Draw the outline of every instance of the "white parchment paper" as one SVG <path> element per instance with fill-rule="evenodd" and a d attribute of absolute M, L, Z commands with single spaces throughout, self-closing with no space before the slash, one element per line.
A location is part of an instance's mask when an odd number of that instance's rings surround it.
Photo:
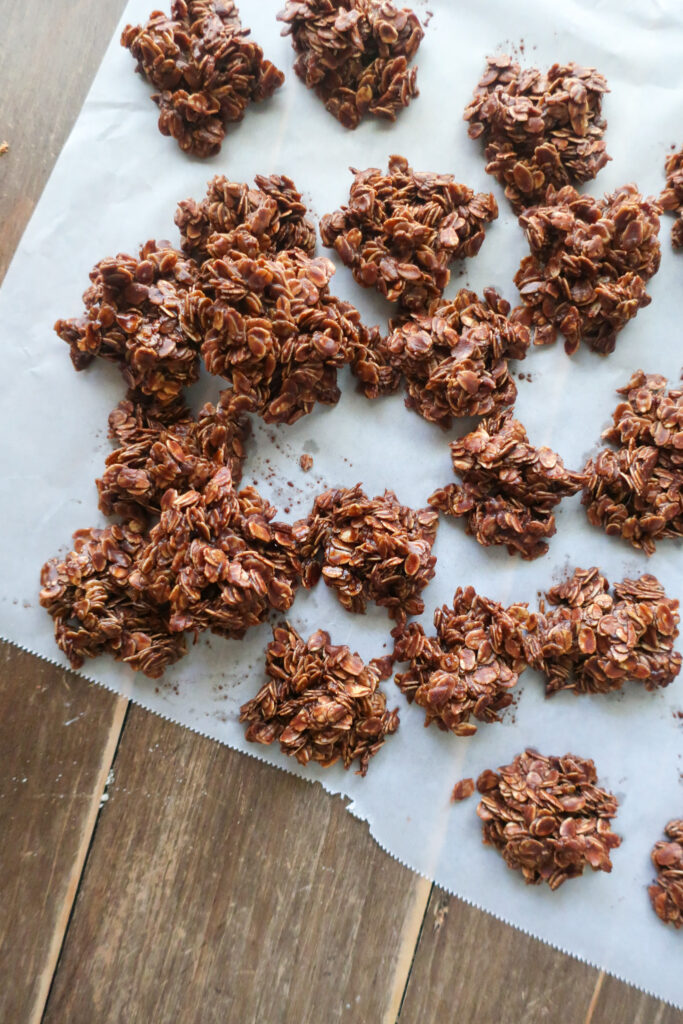
<path fill-rule="evenodd" d="M 107 416 L 124 392 L 117 370 L 101 364 L 77 375 L 51 326 L 57 317 L 77 315 L 91 265 L 106 255 L 129 251 L 150 237 L 178 240 L 172 217 L 179 198 L 203 196 L 207 180 L 219 171 L 238 181 L 276 172 L 292 175 L 317 217 L 346 201 L 351 178 L 347 167 L 385 166 L 390 153 L 403 153 L 416 169 L 449 172 L 477 189 L 495 191 L 501 211 L 478 257 L 455 271 L 450 287 L 496 285 L 513 303 L 518 299 L 511 279 L 525 250 L 524 238 L 497 185 L 486 175 L 479 145 L 468 140 L 461 114 L 490 51 L 513 48 L 529 64 L 574 61 L 600 68 L 612 88 L 605 101 L 611 162 L 589 189 L 597 194 L 634 180 L 645 194 L 660 192 L 667 148 L 683 141 L 683 5 L 677 0 L 567 0 L 563 3 L 429 0 L 431 19 L 418 59 L 420 95 L 393 126 L 366 122 L 353 134 L 344 130 L 291 72 L 292 52 L 275 19 L 281 0 L 241 0 L 242 15 L 268 56 L 288 73 L 284 88 L 230 131 L 220 155 L 207 163 L 191 159 L 158 133 L 149 89 L 115 36 L 0 292 L 2 471 L 0 505 L 3 511 L 0 631 L 5 638 L 61 664 L 49 620 L 37 601 L 39 568 L 45 559 L 67 548 L 73 530 L 101 522 L 94 483 L 108 451 Z M 267 624 L 239 643 L 212 638 L 199 643 L 160 685 L 102 658 L 88 665 L 84 674 L 171 719 L 350 797 L 350 807 L 388 852 L 468 901 L 678 1006 L 683 1006 L 682 935 L 660 923 L 650 909 L 646 888 L 653 874 L 648 853 L 668 820 L 683 814 L 683 724 L 675 715 L 683 705 L 683 681 L 650 695 L 633 685 L 618 695 L 545 700 L 539 676 L 524 675 L 518 703 L 502 725 L 483 726 L 474 738 L 461 739 L 422 727 L 423 715 L 388 682 L 390 701 L 401 708 L 401 728 L 374 760 L 366 780 L 339 769 L 303 771 L 276 750 L 245 744 L 237 709 L 262 683 Z M 616 830 L 624 836 L 611 875 L 590 873 L 555 892 L 525 886 L 481 840 L 475 799 L 455 807 L 448 800 L 455 780 L 506 763 L 528 744 L 555 755 L 570 751 L 596 760 L 601 781 L 621 799 Z M 420 507 L 435 488 L 452 480 L 447 435 L 404 408 L 400 396 L 372 403 L 356 395 L 351 377 L 342 375 L 343 398 L 336 409 L 317 411 L 290 428 L 256 428 L 245 475 L 292 520 L 305 512 L 322 486 L 363 484 L 371 496 L 391 486 L 404 503 Z M 521 369 L 517 412 L 535 443 L 552 445 L 574 469 L 595 449 L 615 403 L 614 391 L 639 367 L 677 380 L 682 360 L 680 319 L 683 258 L 672 253 L 664 219 L 662 269 L 649 286 L 654 302 L 622 333 L 615 354 L 604 360 L 585 351 L 568 360 L 561 345 L 532 352 Z M 442 521 L 436 546 L 437 576 L 426 591 L 425 623 L 458 585 L 475 584 L 480 593 L 502 601 L 529 600 L 577 565 L 598 564 L 612 582 L 648 570 L 657 575 L 672 596 L 682 597 L 680 544 L 664 543 L 651 560 L 588 526 L 577 497 L 563 504 L 549 555 L 529 565 L 477 545 L 458 522 Z M 383 612 L 349 616 L 322 585 L 297 597 L 290 619 L 305 635 L 321 626 L 368 658 L 388 650 L 390 623 Z M 357 286 L 341 265 L 332 289 L 358 305 L 367 321 L 385 323 L 390 308 Z M 152 0 L 130 0 L 123 21 L 144 20 Z M 216 397 L 220 383 L 211 379 L 196 388 L 195 399 Z M 314 470 L 304 476 L 297 463 L 304 450 L 314 455 Z"/>

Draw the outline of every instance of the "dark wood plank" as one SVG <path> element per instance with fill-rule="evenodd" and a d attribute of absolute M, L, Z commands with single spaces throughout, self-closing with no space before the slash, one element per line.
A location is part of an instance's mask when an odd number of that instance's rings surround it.
<path fill-rule="evenodd" d="M 609 976 L 604 976 L 595 1003 L 594 1010 L 587 1024 L 614 1024 L 614 1022 L 624 1022 L 628 1024 L 683 1024 L 683 1013 L 660 1000 L 655 999 Z M 670 965 L 671 971 L 681 973 L 680 961 Z"/>
<path fill-rule="evenodd" d="M 126 701 L 3 643 L 0 647 L 0 748 L 3 757 L 0 778 L 0 925 L 0 1020 L 17 1024 L 40 1021 L 61 946 L 125 712 Z"/>
<path fill-rule="evenodd" d="M 399 1020 L 401 1024 L 455 1021 L 507 1024 L 583 1024 L 599 977 L 599 972 L 506 925 L 435 888 L 430 900 Z M 631 1021 L 629 1015 L 611 1017 L 611 1023 Z M 626 993 L 624 1007 L 628 1011 L 628 986 L 622 986 Z"/>
<path fill-rule="evenodd" d="M 0 23 L 2 27 L 2 109 L 0 113 L 0 142 L 7 141 L 10 149 L 0 160 L 0 276 L 1 280 L 60 151 L 76 118 L 115 26 L 125 5 L 124 0 L 0 0 Z"/>
<path fill-rule="evenodd" d="M 257 1021 L 272 1024 L 386 1020 L 397 991 L 400 998 L 429 886 L 381 852 L 360 823 L 320 789 L 131 707 L 114 766 L 115 777 L 100 818 L 45 1017 L 45 1024 L 126 1022 L 202 1024 Z"/>

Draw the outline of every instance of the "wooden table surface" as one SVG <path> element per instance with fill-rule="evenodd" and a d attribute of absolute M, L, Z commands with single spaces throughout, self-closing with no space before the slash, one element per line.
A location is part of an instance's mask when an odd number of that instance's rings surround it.
<path fill-rule="evenodd" d="M 121 698 L 8 645 L 0 645 L 0 1021 L 9 1024 L 213 1024 L 307 1024 L 314 1022 L 510 1024 L 682 1024 L 683 1014 L 479 912 L 399 865 L 377 847 L 365 826 L 347 814 L 341 801 L 310 785 L 164 721 Z M 2 277 L 78 112 L 124 5 L 124 0 L 0 0 L 2 31 L 0 136 L 11 148 L 0 160 L 0 273 Z"/>

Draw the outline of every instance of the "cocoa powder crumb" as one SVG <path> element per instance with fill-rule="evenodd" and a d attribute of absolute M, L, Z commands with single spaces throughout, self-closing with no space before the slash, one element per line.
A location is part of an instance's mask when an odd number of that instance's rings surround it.
<path fill-rule="evenodd" d="M 242 121 L 249 102 L 259 102 L 271 96 L 284 83 L 284 75 L 269 61 L 264 59 L 261 47 L 248 39 L 249 31 L 242 27 L 234 0 L 173 0 L 170 17 L 159 11 L 154 11 L 145 26 L 125 26 L 120 44 L 128 49 L 137 62 L 136 70 L 160 91 L 151 96 L 160 109 L 158 126 L 162 134 L 175 138 L 181 149 L 199 157 L 213 156 L 220 151 L 227 124 Z"/>
<path fill-rule="evenodd" d="M 494 195 L 474 192 L 465 185 L 457 183 L 452 175 L 413 171 L 404 157 L 391 156 L 387 173 L 376 168 L 360 171 L 353 169 L 354 181 L 351 187 L 349 205 L 321 218 L 320 231 L 324 246 L 334 247 L 343 262 L 352 269 L 355 280 L 363 287 L 373 287 L 390 301 L 399 303 L 401 310 L 424 311 L 433 300 L 440 297 L 450 278 L 449 266 L 453 260 L 475 256 L 484 241 L 485 226 L 497 217 L 498 210 Z"/>
<path fill-rule="evenodd" d="M 340 760 L 348 770 L 356 760 L 359 764 L 358 774 L 366 775 L 370 760 L 399 725 L 398 710 L 387 711 L 386 697 L 379 687 L 380 673 L 372 661 L 368 666 L 346 646 L 332 646 L 329 634 L 321 630 L 315 633 L 305 643 L 292 626 L 273 628 L 273 640 L 266 650 L 266 671 L 269 678 L 255 697 L 241 707 L 240 722 L 247 723 L 246 740 L 268 745 L 279 740 L 282 752 L 295 757 L 303 766 L 314 760 L 326 768 Z"/>
<path fill-rule="evenodd" d="M 671 820 L 664 831 L 667 839 L 656 842 L 651 855 L 652 861 L 657 871 L 656 880 L 648 889 L 653 908 L 658 917 L 666 924 L 672 924 L 677 929 L 683 927 L 683 819 Z"/>
<path fill-rule="evenodd" d="M 545 883 L 554 891 L 568 879 L 581 876 L 586 866 L 606 872 L 611 872 L 610 851 L 620 845 L 622 839 L 611 831 L 611 821 L 616 815 L 618 804 L 616 797 L 598 786 L 594 763 L 571 754 L 560 757 L 547 757 L 528 749 L 497 773 L 488 771 L 478 781 L 478 789 L 484 793 L 476 811 L 482 821 L 483 843 L 497 848 L 510 869 L 521 871 L 527 885 Z"/>
<path fill-rule="evenodd" d="M 398 112 L 418 94 L 416 83 L 417 68 L 409 69 L 409 63 L 416 54 L 424 35 L 418 17 L 408 8 L 398 8 L 389 0 L 299 0 L 286 0 L 285 7 L 277 16 L 285 25 L 281 35 L 291 35 L 293 47 L 297 55 L 294 67 L 296 74 L 309 89 L 314 89 L 326 108 L 345 128 L 355 129 L 366 114 L 394 121 Z"/>

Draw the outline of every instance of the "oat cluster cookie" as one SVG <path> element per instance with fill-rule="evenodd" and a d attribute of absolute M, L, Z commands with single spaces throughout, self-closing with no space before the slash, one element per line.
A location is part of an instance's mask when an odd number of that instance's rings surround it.
<path fill-rule="evenodd" d="M 657 871 L 657 879 L 648 889 L 654 911 L 665 924 L 672 924 L 677 929 L 683 927 L 683 819 L 671 820 L 665 829 L 666 839 L 657 842 L 652 852 L 652 861 Z"/>
<path fill-rule="evenodd" d="M 682 658 L 674 649 L 680 618 L 678 601 L 668 598 L 658 580 L 650 574 L 616 583 L 611 594 L 608 580 L 594 567 L 588 570 L 578 569 L 563 583 L 551 589 L 545 596 L 550 608 L 543 607 L 533 629 L 525 637 L 524 645 L 528 664 L 546 675 L 548 695 L 567 688 L 578 694 L 608 692 L 621 689 L 627 681 L 636 681 L 650 691 L 669 685 L 680 673 Z"/>
<path fill-rule="evenodd" d="M 567 470 L 560 456 L 546 447 L 536 448 L 530 444 L 524 426 L 508 411 L 481 421 L 477 429 L 450 445 L 454 472 L 463 479 L 461 484 L 452 484 L 438 490 L 429 499 L 430 506 L 448 515 L 466 519 L 466 531 L 483 546 L 504 545 L 510 555 L 517 554 L 528 561 L 544 555 L 548 549 L 547 539 L 556 533 L 556 523 L 553 511 L 563 498 L 578 493 L 583 485 L 584 475 Z"/>
<path fill-rule="evenodd" d="M 233 0 L 173 0 L 170 16 L 155 10 L 144 26 L 125 26 L 120 43 L 129 50 L 137 62 L 136 70 L 158 90 L 152 97 L 159 108 L 159 129 L 162 134 L 175 138 L 182 150 L 198 157 L 211 157 L 220 151 L 228 123 L 241 122 L 249 104 L 269 98 L 284 82 L 284 75 L 270 61 L 265 60 L 261 48 L 249 39 L 249 31 L 242 27 L 238 10 Z"/>
<path fill-rule="evenodd" d="M 278 17 L 284 24 L 283 35 L 290 35 L 297 56 L 293 69 L 307 87 L 315 91 L 327 109 L 345 128 L 355 129 L 366 114 L 394 121 L 397 115 L 418 93 L 416 82 L 417 69 L 408 66 L 416 54 L 424 35 L 419 19 L 411 9 L 399 7 L 389 0 L 286 0 L 285 7 Z"/>
<path fill-rule="evenodd" d="M 623 396 L 613 415 L 613 425 L 601 435 L 612 447 L 604 449 L 586 464 L 586 481 L 583 496 L 589 522 L 601 528 L 610 536 L 619 536 L 648 555 L 653 554 L 660 540 L 683 537 L 683 390 L 680 386 L 670 390 L 665 377 L 638 370 L 617 394 Z"/>
<path fill-rule="evenodd" d="M 651 300 L 645 285 L 659 269 L 661 254 L 658 236 L 660 211 L 654 200 L 642 198 L 635 185 L 626 185 L 601 199 L 578 193 L 571 185 L 556 190 L 551 186 L 540 204 L 524 212 L 519 218 L 532 254 L 523 259 L 515 279 L 524 307 L 519 319 L 535 328 L 534 343 L 539 346 L 553 343 L 560 332 L 564 337 L 567 354 L 574 354 L 582 342 L 595 352 L 605 355 L 614 351 L 618 334 Z"/>
<path fill-rule="evenodd" d="M 517 213 L 542 202 L 550 185 L 556 188 L 591 180 L 609 160 L 603 138 L 607 123 L 602 116 L 603 95 L 609 91 L 604 77 L 595 68 L 584 68 L 573 63 L 566 65 L 553 64 L 546 73 L 536 68 L 523 69 L 506 54 L 487 58 L 487 67 L 464 114 L 470 138 L 483 140 L 488 172 L 504 187 L 506 196 Z"/>
<path fill-rule="evenodd" d="M 405 695 L 425 710 L 425 726 L 435 722 L 440 729 L 462 736 L 473 735 L 478 729 L 473 719 L 484 723 L 499 721 L 500 715 L 513 701 L 512 691 L 526 665 L 522 640 L 523 628 L 530 618 L 526 606 L 518 605 L 508 608 L 479 595 L 472 586 L 456 590 L 452 607 L 444 606 L 434 613 L 435 636 L 427 636 L 421 625 L 412 622 L 398 637 L 394 649 L 395 660 L 410 662 L 408 670 L 396 676 L 396 683 Z"/>
<path fill-rule="evenodd" d="M 491 415 L 513 405 L 517 396 L 517 388 L 509 368 L 509 360 L 525 358 L 529 345 L 529 331 L 524 325 L 509 319 L 510 305 L 492 289 L 485 289 L 483 301 L 471 290 L 461 289 L 451 301 L 441 303 L 437 300 L 428 313 L 413 313 L 391 332 L 379 350 L 371 348 L 353 362 L 354 373 L 361 379 L 363 391 L 369 398 L 391 392 L 404 380 L 407 393 L 406 405 L 430 421 L 448 429 L 453 418 Z"/>
<path fill-rule="evenodd" d="M 674 214 L 676 218 L 671 233 L 672 244 L 675 249 L 683 249 L 683 149 L 672 153 L 667 157 L 665 165 L 666 179 L 666 186 L 659 198 L 659 203 L 664 211 Z"/>
<path fill-rule="evenodd" d="M 420 594 L 435 574 L 436 557 L 431 553 L 438 524 L 438 515 L 429 508 L 414 510 L 401 504 L 391 490 L 370 500 L 358 485 L 350 489 L 332 489 L 317 497 L 310 517 L 295 526 L 305 570 L 304 580 L 307 586 L 317 582 L 321 574 L 325 583 L 335 591 L 342 606 L 351 612 L 363 613 L 369 601 L 388 609 L 390 615 L 401 623 L 409 616 L 421 614 L 425 606 Z"/>
<path fill-rule="evenodd" d="M 499 213 L 493 194 L 476 193 L 466 185 L 458 183 L 452 175 L 413 171 L 404 156 L 391 156 L 387 173 L 374 167 L 363 171 L 355 170 L 348 205 L 322 218 L 320 228 L 323 244 L 334 249 L 362 287 L 373 288 L 403 311 L 424 311 L 433 300 L 440 297 L 450 278 L 449 266 L 454 260 L 476 256 L 484 240 L 486 227 Z"/>
<path fill-rule="evenodd" d="M 266 672 L 269 677 L 256 696 L 242 707 L 240 721 L 246 724 L 246 740 L 268 745 L 278 741 L 282 751 L 305 765 L 313 760 L 326 768 L 340 760 L 346 770 L 358 762 L 358 774 L 365 775 L 370 760 L 398 727 L 398 711 L 388 711 L 386 697 L 379 685 L 383 672 L 372 662 L 367 665 L 345 645 L 332 645 L 328 632 L 319 630 L 305 642 L 290 625 L 273 629 L 273 639 L 266 649 Z"/>
<path fill-rule="evenodd" d="M 579 877 L 586 867 L 607 872 L 612 871 L 611 851 L 620 845 L 622 839 L 612 831 L 612 820 L 617 813 L 618 803 L 616 797 L 598 786 L 594 762 L 571 754 L 560 757 L 542 755 L 533 750 L 527 750 L 497 772 L 487 771 L 478 778 L 477 787 L 482 795 L 477 812 L 482 821 L 483 841 L 499 851 L 510 868 L 521 872 L 527 884 L 547 884 L 554 891 L 568 879 Z"/>
<path fill-rule="evenodd" d="M 196 382 L 200 373 L 199 340 L 190 321 L 187 299 L 197 280 L 197 265 L 166 243 L 150 241 L 141 247 L 138 257 L 123 254 L 102 260 L 90 273 L 91 284 L 84 295 L 85 312 L 81 317 L 57 320 L 55 331 L 69 345 L 72 362 L 76 370 L 84 370 L 96 356 L 118 364 L 128 388 L 151 400 L 161 408 L 173 407 L 182 396 L 185 388 Z"/>

